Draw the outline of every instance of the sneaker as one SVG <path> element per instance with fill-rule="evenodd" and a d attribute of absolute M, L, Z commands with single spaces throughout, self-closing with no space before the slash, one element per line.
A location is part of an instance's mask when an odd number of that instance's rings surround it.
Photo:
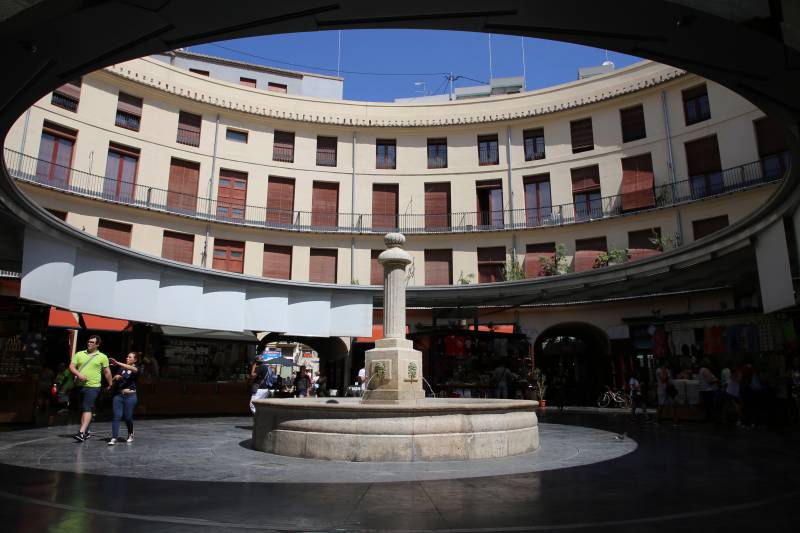
<path fill-rule="evenodd" d="M 93 432 L 87 430 L 87 431 L 84 435 L 84 440 L 87 440 L 93 437 L 94 436 Z"/>
<path fill-rule="evenodd" d="M 87 438 L 86 435 L 80 432 L 78 432 L 72 436 L 78 442 L 85 442 L 86 438 Z"/>
<path fill-rule="evenodd" d="M 107 444 L 110 446 L 112 446 L 116 444 L 117 442 L 117 438 L 111 438 L 108 442 Z"/>
<path fill-rule="evenodd" d="M 128 443 L 132 443 L 134 440 L 134 434 L 129 434 L 129 435 L 126 441 Z"/>

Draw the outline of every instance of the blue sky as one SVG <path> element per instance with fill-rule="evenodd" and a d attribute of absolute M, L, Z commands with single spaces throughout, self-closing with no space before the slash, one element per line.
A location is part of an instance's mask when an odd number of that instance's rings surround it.
<path fill-rule="evenodd" d="M 429 94 L 447 92 L 444 73 L 449 72 L 465 77 L 454 82 L 456 87 L 472 85 L 489 81 L 489 34 L 462 32 L 415 30 L 351 30 L 341 32 L 341 75 L 345 78 L 344 97 L 351 100 L 390 101 L 398 97 L 420 96 L 423 87 L 413 82 L 423 82 Z M 328 31 L 265 36 L 192 46 L 191 51 L 271 66 L 336 75 L 338 31 Z M 563 42 L 525 38 L 526 89 L 531 90 L 576 80 L 578 67 L 600 65 L 606 58 L 603 50 Z M 523 75 L 521 37 L 492 35 L 492 72 L 494 77 L 517 76 Z M 609 58 L 620 68 L 636 62 L 639 58 L 609 51 Z M 358 73 L 373 73 L 382 75 L 367 75 Z"/>

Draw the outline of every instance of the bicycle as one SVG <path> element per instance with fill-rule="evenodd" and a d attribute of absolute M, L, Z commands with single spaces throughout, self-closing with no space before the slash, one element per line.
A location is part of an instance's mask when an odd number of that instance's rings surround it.
<path fill-rule="evenodd" d="M 613 403 L 613 407 L 631 408 L 632 402 L 630 395 L 623 391 L 614 391 L 608 386 L 606 386 L 606 391 L 599 396 L 597 402 L 598 407 L 604 408 L 607 407 Z"/>

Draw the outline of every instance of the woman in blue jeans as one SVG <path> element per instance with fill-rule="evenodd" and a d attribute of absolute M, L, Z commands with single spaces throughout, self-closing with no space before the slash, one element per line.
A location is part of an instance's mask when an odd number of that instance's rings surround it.
<path fill-rule="evenodd" d="M 134 439 L 133 415 L 137 402 L 137 382 L 139 374 L 138 365 L 141 358 L 140 352 L 131 352 L 127 355 L 125 363 L 119 362 L 113 358 L 109 358 L 109 364 L 119 367 L 113 379 L 112 398 L 113 415 L 112 428 L 112 438 L 108 441 L 108 445 L 115 445 L 119 438 L 120 421 L 125 420 L 128 431 L 127 443 L 132 443 Z"/>

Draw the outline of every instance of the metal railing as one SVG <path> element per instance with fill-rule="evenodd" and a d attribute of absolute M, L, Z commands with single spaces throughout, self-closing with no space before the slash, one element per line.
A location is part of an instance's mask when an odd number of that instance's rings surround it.
<path fill-rule="evenodd" d="M 52 92 L 51 104 L 68 110 L 73 112 L 77 111 L 79 100 L 72 97 L 67 96 L 57 92 Z"/>
<path fill-rule="evenodd" d="M 179 126 L 177 130 L 176 142 L 182 144 L 196 147 L 200 147 L 200 133 L 193 129 L 184 128 Z"/>
<path fill-rule="evenodd" d="M 117 110 L 116 114 L 115 123 L 116 126 L 136 131 L 140 130 L 141 117 L 137 115 L 123 111 Z"/>
<path fill-rule="evenodd" d="M 273 153 L 272 160 L 280 162 L 287 162 L 291 163 L 294 159 L 294 147 L 275 144 L 273 147 Z"/>
<path fill-rule="evenodd" d="M 588 204 L 545 205 L 526 209 L 394 215 L 354 213 L 336 213 L 274 209 L 261 206 L 245 205 L 243 216 L 233 216 L 230 203 L 128 182 L 120 183 L 115 179 L 88 173 L 33 157 L 5 148 L 6 165 L 12 177 L 20 181 L 60 190 L 77 195 L 206 220 L 258 227 L 300 231 L 353 233 L 384 233 L 392 231 L 414 234 L 486 231 L 557 226 L 617 217 L 639 212 L 669 207 L 742 191 L 781 180 L 789 169 L 789 152 L 783 153 L 706 176 L 695 176 L 691 179 L 657 186 L 652 189 L 603 197 Z"/>

